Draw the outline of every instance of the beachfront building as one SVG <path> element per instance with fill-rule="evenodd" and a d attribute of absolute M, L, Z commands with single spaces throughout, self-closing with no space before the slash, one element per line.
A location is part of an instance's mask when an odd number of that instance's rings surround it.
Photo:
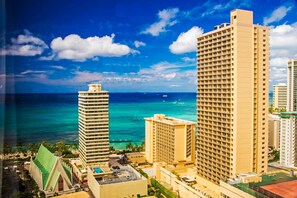
<path fill-rule="evenodd" d="M 194 162 L 195 158 L 195 123 L 188 121 L 165 116 L 164 114 L 156 114 L 150 118 L 145 118 L 145 155 L 146 159 L 149 163 L 158 162 L 165 162 L 169 164 L 177 163 L 181 161 L 185 161 Z"/>
<path fill-rule="evenodd" d="M 29 171 L 31 176 L 35 181 L 41 190 L 45 192 L 47 196 L 55 194 L 53 193 L 70 192 L 75 191 L 73 187 L 72 176 L 72 169 L 68 165 L 63 162 L 61 157 L 57 157 L 52 153 L 45 147 L 41 145 L 35 158 L 31 158 Z"/>
<path fill-rule="evenodd" d="M 130 166 L 128 165 L 122 166 L 119 164 L 110 169 L 108 166 L 89 166 L 87 172 L 88 176 L 87 177 L 89 187 L 91 191 L 95 198 L 104 198 L 115 197 L 113 198 L 122 197 L 132 197 L 147 196 L 147 188 L 148 184 L 147 179 Z"/>
<path fill-rule="evenodd" d="M 88 91 L 79 91 L 78 99 L 79 125 L 79 155 L 83 166 L 107 162 L 109 153 L 109 96 L 107 91 L 102 90 L 100 84 L 90 84 Z"/>
<path fill-rule="evenodd" d="M 279 149 L 280 147 L 280 119 L 279 115 L 271 114 L 269 114 L 268 119 L 268 146 L 274 149 Z"/>
<path fill-rule="evenodd" d="M 251 11 L 237 9 L 230 12 L 230 23 L 226 23 L 216 26 L 213 31 L 205 33 L 197 38 L 198 49 L 197 66 L 198 70 L 197 75 L 197 143 L 196 147 L 197 151 L 197 171 L 200 176 L 216 184 L 221 180 L 231 178 L 235 178 L 237 174 L 252 172 L 259 173 L 263 173 L 267 172 L 268 152 L 268 111 L 269 103 L 268 99 L 269 69 L 269 27 L 262 26 L 253 24 L 253 12 Z"/>
<path fill-rule="evenodd" d="M 273 88 L 273 107 L 276 109 L 286 109 L 287 103 L 287 86 L 284 84 L 280 84 L 278 85 L 274 85 Z"/>

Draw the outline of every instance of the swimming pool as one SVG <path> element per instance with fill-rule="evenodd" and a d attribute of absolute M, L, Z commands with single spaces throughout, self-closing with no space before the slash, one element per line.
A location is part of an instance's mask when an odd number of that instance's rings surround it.
<path fill-rule="evenodd" d="M 96 172 L 94 173 L 99 173 L 104 172 L 100 169 L 102 168 L 96 167 L 92 169 Z"/>

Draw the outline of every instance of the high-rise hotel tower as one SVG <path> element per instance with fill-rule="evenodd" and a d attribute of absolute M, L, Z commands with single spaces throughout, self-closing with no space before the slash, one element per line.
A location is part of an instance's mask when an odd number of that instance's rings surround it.
<path fill-rule="evenodd" d="M 80 91 L 78 96 L 79 114 L 79 152 L 81 161 L 84 166 L 96 164 L 103 162 L 107 162 L 109 153 L 109 96 L 107 91 L 103 91 L 100 84 L 89 84 L 89 91 Z"/>
<path fill-rule="evenodd" d="M 230 22 L 215 27 L 213 31 L 203 34 L 197 38 L 198 45 L 197 102 L 197 115 L 198 131 L 196 147 L 197 151 L 197 170 L 199 175 L 214 183 L 218 184 L 221 179 L 235 178 L 237 174 L 250 172 L 263 173 L 267 171 L 268 141 L 268 88 L 269 78 L 268 74 L 269 70 L 269 28 L 262 26 L 253 24 L 253 12 L 249 11 L 236 9 L 231 11 Z"/>

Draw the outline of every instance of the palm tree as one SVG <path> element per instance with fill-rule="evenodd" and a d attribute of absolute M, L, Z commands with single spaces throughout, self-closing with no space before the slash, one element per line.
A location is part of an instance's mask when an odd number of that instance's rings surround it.
<path fill-rule="evenodd" d="M 12 153 L 12 146 L 8 144 L 4 144 L 3 151 L 4 155 L 6 155 L 10 153 Z"/>
<path fill-rule="evenodd" d="M 141 151 L 145 151 L 145 140 L 143 140 L 141 144 Z"/>
<path fill-rule="evenodd" d="M 38 145 L 34 143 L 29 143 L 31 144 L 28 144 L 27 148 L 31 153 L 31 155 L 35 155 L 37 153 L 38 149 Z"/>
<path fill-rule="evenodd" d="M 67 150 L 65 142 L 61 141 L 56 143 L 55 143 L 54 147 L 56 152 L 57 152 L 58 155 L 61 155 L 67 152 Z"/>
<path fill-rule="evenodd" d="M 131 142 L 129 142 L 126 146 L 127 151 L 128 150 L 132 150 L 133 148 L 133 146 Z"/>

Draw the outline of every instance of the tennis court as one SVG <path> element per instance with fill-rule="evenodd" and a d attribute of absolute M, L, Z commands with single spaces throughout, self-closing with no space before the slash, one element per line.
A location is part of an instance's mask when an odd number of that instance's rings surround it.
<path fill-rule="evenodd" d="M 295 181 L 282 182 L 282 183 L 268 185 L 264 186 L 261 186 L 261 188 L 272 192 L 283 197 L 290 198 L 297 198 L 297 180 L 293 180 Z"/>

